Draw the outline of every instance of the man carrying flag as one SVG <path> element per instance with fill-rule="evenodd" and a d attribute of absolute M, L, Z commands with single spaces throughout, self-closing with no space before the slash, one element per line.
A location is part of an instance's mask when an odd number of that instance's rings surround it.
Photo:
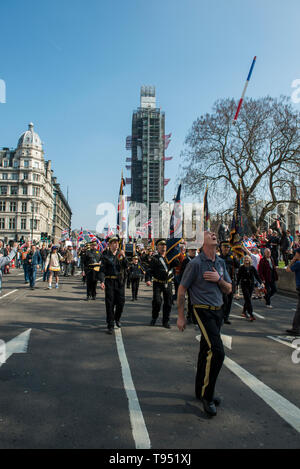
<path fill-rule="evenodd" d="M 179 245 L 181 241 L 181 211 L 180 202 L 181 184 L 179 187 L 170 221 L 170 234 L 168 240 L 160 239 L 156 242 L 158 253 L 151 258 L 146 274 L 145 280 L 147 285 L 151 287 L 151 277 L 153 281 L 152 319 L 149 325 L 154 326 L 159 315 L 163 298 L 163 314 L 162 323 L 163 327 L 170 329 L 169 321 L 172 305 L 172 282 L 174 277 L 173 268 L 179 265 L 179 260 L 180 250 Z"/>
<path fill-rule="evenodd" d="M 238 188 L 238 192 L 236 198 L 235 207 L 230 234 L 229 243 L 233 252 L 235 253 L 238 258 L 242 258 L 244 256 L 243 241 L 243 225 L 241 205 L 241 195 L 240 182 Z"/>

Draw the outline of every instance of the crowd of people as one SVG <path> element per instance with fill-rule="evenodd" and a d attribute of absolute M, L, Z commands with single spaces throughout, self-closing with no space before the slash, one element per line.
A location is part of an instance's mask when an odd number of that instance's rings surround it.
<path fill-rule="evenodd" d="M 101 249 L 98 241 L 87 243 L 78 249 L 73 246 L 35 245 L 27 242 L 22 245 L 14 244 L 4 247 L 0 240 L 0 282 L 2 282 L 2 274 L 8 274 L 11 263 L 15 261 L 15 267 L 24 269 L 24 281 L 31 289 L 35 289 L 36 273 L 39 268 L 43 273 L 43 281 L 48 283 L 48 289 L 52 289 L 52 281 L 58 289 L 60 274 L 66 277 L 74 275 L 76 267 L 80 269 L 83 281 L 86 285 L 87 301 L 96 300 L 97 284 L 105 293 L 107 333 L 111 335 L 115 328 L 121 328 L 121 319 L 125 302 L 125 287 L 131 288 L 133 302 L 138 300 L 140 282 L 144 280 L 146 285 L 153 288 L 152 310 L 150 326 L 155 326 L 162 308 L 162 327 L 170 329 L 170 317 L 173 303 L 177 300 L 178 314 L 177 326 L 182 332 L 188 324 L 193 324 L 202 331 L 197 368 L 195 389 L 196 397 L 202 401 L 205 411 L 211 416 L 216 415 L 216 407 L 220 402 L 214 395 L 215 384 L 224 359 L 224 352 L 220 332 L 222 324 L 230 324 L 230 312 L 233 298 L 242 294 L 244 301 L 242 316 L 253 322 L 256 318 L 253 312 L 252 299 L 259 298 L 264 301 L 266 308 L 272 308 L 271 299 L 276 292 L 277 272 L 280 248 L 287 271 L 295 273 L 298 296 L 298 304 L 291 329 L 286 331 L 291 335 L 300 337 L 300 234 L 295 241 L 287 233 L 270 231 L 268 233 L 258 234 L 250 239 L 245 237 L 241 244 L 244 255 L 235 254 L 235 250 L 226 239 L 219 243 L 216 234 L 210 231 L 204 231 L 204 244 L 200 249 L 192 243 L 181 242 L 180 253 L 171 260 L 167 256 L 167 240 L 161 239 L 156 240 L 156 249 L 137 247 L 128 253 L 118 236 L 112 236 L 107 240 L 105 249 Z M 185 311 L 185 299 L 187 293 L 187 311 Z"/>

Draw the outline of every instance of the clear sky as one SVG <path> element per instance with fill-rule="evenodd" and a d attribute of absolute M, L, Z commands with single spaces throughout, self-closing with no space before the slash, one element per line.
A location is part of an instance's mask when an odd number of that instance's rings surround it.
<path fill-rule="evenodd" d="M 166 199 L 170 201 L 176 192 L 176 179 L 185 138 L 194 120 L 202 114 L 210 111 L 216 99 L 230 97 L 239 99 L 254 55 L 257 61 L 247 92 L 248 97 L 292 95 L 291 82 L 300 77 L 300 0 L 110 0 L 13 0 L 6 2 L 0 2 L 1 31 L 0 54 L 0 78 L 6 82 L 6 104 L 0 104 L 0 146 L 16 147 L 19 136 L 32 121 L 44 144 L 45 158 L 52 160 L 52 166 L 65 194 L 69 186 L 69 201 L 73 211 L 73 227 L 95 228 L 97 223 L 96 206 L 102 202 L 112 202 L 116 205 L 122 167 L 126 176 L 130 176 L 125 169 L 125 158 L 131 155 L 125 148 L 125 139 L 131 132 L 132 111 L 139 106 L 140 86 L 144 84 L 156 86 L 157 104 L 166 112 L 166 133 L 172 132 L 172 140 L 165 155 L 175 157 L 167 163 L 165 177 L 171 180 L 165 191 Z M 130 196 L 130 186 L 124 191 Z M 203 194 L 203 188 L 199 188 L 199 194 Z"/>

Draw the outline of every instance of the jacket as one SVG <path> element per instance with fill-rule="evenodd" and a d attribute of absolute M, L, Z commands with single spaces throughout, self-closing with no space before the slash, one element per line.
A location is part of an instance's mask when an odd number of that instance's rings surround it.
<path fill-rule="evenodd" d="M 11 262 L 11 260 L 15 257 L 17 250 L 13 248 L 12 248 L 11 252 L 7 255 L 9 256 L 0 257 L 0 277 L 2 277 L 2 267 L 4 267 Z"/>
<path fill-rule="evenodd" d="M 278 276 L 273 258 L 271 256 L 272 266 L 273 264 L 273 269 L 271 270 L 268 260 L 264 257 L 263 257 L 259 263 L 258 268 L 258 272 L 263 281 L 269 283 L 273 280 L 277 281 L 278 280 Z M 273 279 L 272 276 L 272 270 L 273 272 Z"/>

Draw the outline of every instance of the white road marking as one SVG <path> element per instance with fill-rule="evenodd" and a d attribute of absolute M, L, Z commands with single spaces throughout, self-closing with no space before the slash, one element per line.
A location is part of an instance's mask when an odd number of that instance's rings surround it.
<path fill-rule="evenodd" d="M 288 342 L 277 337 L 269 336 L 266 337 L 277 342 L 285 345 L 292 348 L 297 349 L 299 348 L 297 346 L 292 344 L 293 343 Z M 296 337 L 293 337 L 293 340 L 294 340 L 298 337 L 294 336 Z M 292 338 L 291 336 L 287 336 L 290 338 Z"/>
<path fill-rule="evenodd" d="M 265 319 L 265 317 L 253 311 L 253 314 L 259 318 L 261 319 Z M 238 303 L 234 302 L 234 304 L 242 308 L 244 307 Z"/>
<path fill-rule="evenodd" d="M 2 299 L 7 296 L 19 290 L 16 289 L 14 290 L 13 290 L 9 292 L 4 295 L 0 296 L 0 299 Z"/>
<path fill-rule="evenodd" d="M 232 337 L 227 335 L 221 334 L 221 338 L 224 346 L 225 346 L 231 350 L 232 348 Z M 200 334 L 196 336 L 196 340 L 200 342 L 201 336 L 201 334 Z"/>
<path fill-rule="evenodd" d="M 29 339 L 31 331 L 31 329 L 29 329 L 24 332 L 20 334 L 6 343 L 3 348 L 3 352 L 4 358 L 0 363 L 0 367 L 7 360 L 12 354 L 17 353 L 26 353 L 27 351 Z"/>
<path fill-rule="evenodd" d="M 248 372 L 232 360 L 225 356 L 224 364 L 230 371 L 240 378 L 243 383 L 245 384 L 262 399 L 282 418 L 297 431 L 300 433 L 300 409 L 276 392 Z"/>
<path fill-rule="evenodd" d="M 137 449 L 151 449 L 151 444 L 149 436 L 135 389 L 130 370 L 123 343 L 121 329 L 118 329 L 114 331 L 117 347 L 117 349 L 121 365 L 123 380 L 126 393 L 128 399 L 130 419 L 131 423 L 133 436 L 135 443 Z"/>

